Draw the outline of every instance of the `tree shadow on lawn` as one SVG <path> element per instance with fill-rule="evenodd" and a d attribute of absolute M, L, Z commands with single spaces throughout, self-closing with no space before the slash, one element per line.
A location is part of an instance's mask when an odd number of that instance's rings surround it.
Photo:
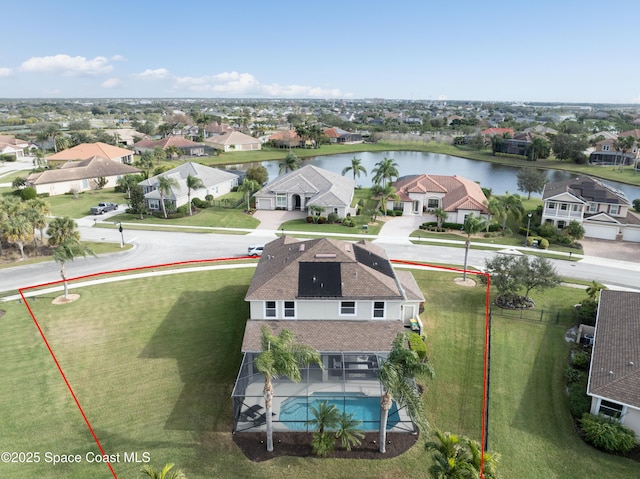
<path fill-rule="evenodd" d="M 248 305 L 243 301 L 247 285 L 229 285 L 213 291 L 188 291 L 180 296 L 139 356 L 143 358 L 171 358 L 176 360 L 180 378 L 184 385 L 183 389 L 165 425 L 168 430 L 230 432 L 232 428 L 232 412 L 231 393 L 242 358 L 241 347 L 246 320 L 249 314 Z"/>

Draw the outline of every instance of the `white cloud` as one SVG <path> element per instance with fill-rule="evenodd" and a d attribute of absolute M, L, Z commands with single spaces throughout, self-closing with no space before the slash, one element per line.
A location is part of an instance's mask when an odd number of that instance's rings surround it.
<path fill-rule="evenodd" d="M 631 103 L 640 103 L 640 95 L 635 98 L 631 100 Z"/>
<path fill-rule="evenodd" d="M 105 74 L 111 71 L 113 68 L 106 57 L 100 56 L 90 59 L 79 56 L 72 57 L 64 54 L 42 57 L 33 57 L 22 63 L 19 70 L 29 72 L 37 72 L 60 73 L 68 76 Z"/>
<path fill-rule="evenodd" d="M 101 86 L 108 89 L 115 88 L 121 85 L 121 80 L 118 78 L 110 78 L 102 82 Z"/>
<path fill-rule="evenodd" d="M 156 70 L 148 69 L 140 73 L 134 74 L 135 77 L 143 78 L 158 79 L 162 79 L 169 78 L 170 74 L 168 70 L 164 68 L 154 69 Z"/>
<path fill-rule="evenodd" d="M 122 56 L 123 55 L 115 54 L 117 55 L 113 55 L 111 58 L 112 61 L 125 61 L 127 60 L 126 57 Z"/>
<path fill-rule="evenodd" d="M 8 77 L 13 75 L 13 69 L 11 68 L 0 67 L 0 77 Z"/>

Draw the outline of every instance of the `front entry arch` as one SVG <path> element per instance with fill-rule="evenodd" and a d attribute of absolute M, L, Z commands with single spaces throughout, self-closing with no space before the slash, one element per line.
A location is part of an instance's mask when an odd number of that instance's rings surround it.
<path fill-rule="evenodd" d="M 296 194 L 295 193 L 292 197 L 293 203 L 294 204 L 293 206 L 295 210 L 297 210 L 301 209 L 301 199 L 300 195 Z"/>

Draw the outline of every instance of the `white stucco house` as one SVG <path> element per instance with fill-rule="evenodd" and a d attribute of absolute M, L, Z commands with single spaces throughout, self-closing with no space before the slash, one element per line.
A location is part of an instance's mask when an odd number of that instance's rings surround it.
<path fill-rule="evenodd" d="M 544 203 L 541 222 L 545 224 L 552 224 L 561 230 L 574 220 L 581 224 L 585 231 L 585 237 L 613 240 L 620 239 L 628 241 L 640 242 L 640 218 L 631 211 L 631 204 L 624 193 L 595 178 L 587 176 L 578 177 L 560 182 L 550 183 L 545 186 L 542 197 Z"/>
<path fill-rule="evenodd" d="M 312 364 L 302 370 L 303 380 L 297 385 L 283 377 L 273 386 L 279 395 L 274 400 L 274 430 L 305 430 L 308 426 L 304 413 L 311 402 L 327 398 L 339 401 L 342 407 L 347 403 L 369 404 L 375 414 L 363 422 L 363 430 L 379 429 L 379 406 L 382 390 L 378 375 L 379 366 L 391 349 L 393 341 L 400 332 L 409 332 L 412 324 L 419 330 L 422 325 L 419 316 L 424 297 L 411 272 L 395 269 L 382 248 L 365 240 L 355 243 L 325 238 L 301 241 L 287 235 L 266 244 L 245 298 L 250 306 L 250 317 L 247 321 L 242 345 L 243 361 L 233 392 L 234 408 L 234 431 L 261 430 L 265 423 L 256 412 L 264 408 L 263 393 L 264 377 L 254 368 L 254 359 L 262 352 L 261 335 L 263 327 L 275 335 L 285 329 L 294 333 L 297 343 L 306 344 L 320 352 L 324 368 Z M 414 427 L 404 411 L 396 409 L 390 416 L 389 430 L 412 432 Z"/>
<path fill-rule="evenodd" d="M 261 210 L 277 210 L 275 209 L 309 211 L 309 207 L 318 207 L 323 208 L 323 216 L 333 212 L 343 219 L 348 213 L 355 214 L 355 208 L 351 208 L 354 193 L 355 183 L 353 179 L 310 165 L 303 167 L 280 176 L 268 184 L 254 195 L 256 200 L 256 209 Z"/>
<path fill-rule="evenodd" d="M 215 198 L 231 192 L 234 187 L 238 186 L 238 175 L 222 170 L 191 162 L 187 162 L 177 167 L 143 181 L 139 183 L 143 190 L 148 209 L 152 211 L 161 211 L 159 185 L 159 177 L 169 177 L 176 180 L 177 186 L 173 187 L 168 195 L 164 195 L 165 204 L 170 203 L 175 209 L 188 203 L 189 193 L 187 186 L 187 179 L 190 175 L 202 180 L 204 187 L 190 191 L 191 199 L 197 198 L 204 200 L 208 194 Z"/>
<path fill-rule="evenodd" d="M 604 415 L 615 419 L 636 432 L 636 439 L 640 439 L 640 320 L 640 293 L 627 291 L 602 290 L 600 294 L 587 391 L 591 399 L 591 413 Z"/>
<path fill-rule="evenodd" d="M 204 140 L 205 144 L 212 147 L 217 150 L 224 152 L 245 151 L 257 151 L 262 149 L 262 142 L 258 139 L 238 131 L 233 131 L 224 134 L 212 136 Z"/>

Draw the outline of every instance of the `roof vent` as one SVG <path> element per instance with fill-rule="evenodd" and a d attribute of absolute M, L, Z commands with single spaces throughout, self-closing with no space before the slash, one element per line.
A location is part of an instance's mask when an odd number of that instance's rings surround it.
<path fill-rule="evenodd" d="M 336 258 L 336 254 L 334 253 L 316 253 L 315 256 L 315 258 L 321 259 L 332 258 Z"/>
<path fill-rule="evenodd" d="M 303 243 L 302 242 L 299 246 L 298 251 L 300 252 L 304 252 L 305 250 L 305 244 Z"/>

